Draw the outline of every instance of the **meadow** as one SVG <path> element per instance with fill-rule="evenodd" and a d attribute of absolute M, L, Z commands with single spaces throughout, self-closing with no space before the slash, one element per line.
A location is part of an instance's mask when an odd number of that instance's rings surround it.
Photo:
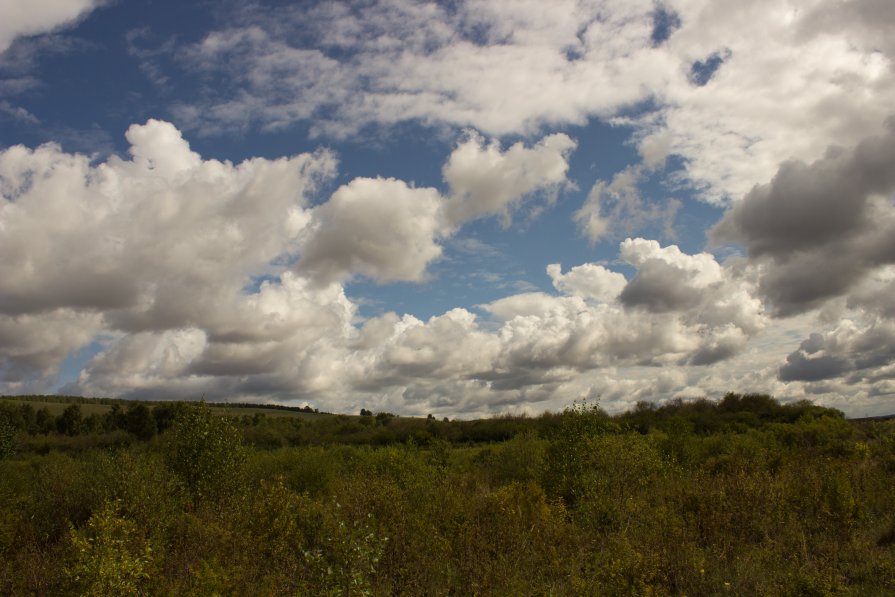
<path fill-rule="evenodd" d="M 598 405 L 578 404 L 561 413 L 464 421 L 396 417 L 390 414 L 283 416 L 283 409 L 183 403 L 59 400 L 51 411 L 47 399 L 0 399 L 0 595 L 892 595 L 895 591 L 895 420 L 848 421 L 837 411 L 803 403 L 782 405 L 767 396 L 730 394 L 717 401 L 673 402 L 660 408 L 645 403 L 628 413 L 609 417 Z"/>

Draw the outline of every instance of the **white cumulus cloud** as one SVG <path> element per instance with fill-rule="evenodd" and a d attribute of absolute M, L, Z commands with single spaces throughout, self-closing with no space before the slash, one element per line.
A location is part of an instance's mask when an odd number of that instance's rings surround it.
<path fill-rule="evenodd" d="M 584 124 L 595 117 L 630 126 L 647 168 L 656 169 L 672 154 L 681 158 L 680 182 L 697 188 L 705 200 L 725 204 L 770 178 L 780 162 L 791 158 L 815 160 L 829 143 L 852 144 L 875 131 L 889 115 L 895 96 L 891 11 L 877 0 L 753 1 L 745 4 L 734 0 L 637 0 L 617 4 L 593 0 L 557 0 L 548 11 L 523 0 L 470 0 L 446 6 L 433 2 L 386 0 L 369 3 L 360 13 L 341 1 L 313 7 L 260 6 L 239 12 L 240 24 L 209 33 L 199 44 L 174 50 L 181 63 L 206 74 L 213 92 L 182 100 L 173 108 L 179 119 L 207 134 L 250 127 L 277 129 L 306 121 L 316 133 L 346 137 L 371 124 L 388 127 L 408 120 L 435 127 L 470 127 L 493 136 L 532 135 L 553 127 Z M 590 235 L 599 236 L 600 218 L 583 216 Z"/>
<path fill-rule="evenodd" d="M 102 0 L 40 0 L 36 1 L 14 0 L 5 0 L 0 5 L 0 53 L 4 52 L 17 37 L 34 35 L 49 32 L 72 23 L 102 4 Z"/>

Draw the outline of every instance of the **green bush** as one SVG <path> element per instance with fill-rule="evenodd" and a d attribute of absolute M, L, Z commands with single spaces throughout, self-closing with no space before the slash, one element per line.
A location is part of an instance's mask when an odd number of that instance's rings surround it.
<path fill-rule="evenodd" d="M 18 446 L 16 438 L 17 430 L 6 418 L 0 417 L 0 460 L 11 458 L 16 454 Z"/>
<path fill-rule="evenodd" d="M 90 517 L 85 528 L 71 531 L 72 556 L 66 572 L 80 595 L 92 597 L 120 597 L 150 594 L 150 573 L 152 562 L 152 548 L 135 523 L 120 515 L 121 501 L 110 501 Z"/>
<path fill-rule="evenodd" d="M 213 414 L 207 405 L 202 403 L 183 412 L 167 436 L 166 459 L 170 468 L 186 487 L 195 501 L 210 499 L 215 500 L 231 494 L 240 481 L 244 459 L 240 433 L 227 418 Z"/>

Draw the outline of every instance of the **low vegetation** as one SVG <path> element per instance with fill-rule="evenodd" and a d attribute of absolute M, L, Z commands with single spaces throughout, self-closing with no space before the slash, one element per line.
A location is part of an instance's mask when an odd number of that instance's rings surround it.
<path fill-rule="evenodd" d="M 403 418 L 387 414 L 282 416 L 261 407 L 215 407 L 205 404 L 23 399 L 0 399 L 0 595 L 890 595 L 895 593 L 895 420 L 849 422 L 839 412 L 805 403 L 782 405 L 766 396 L 730 394 L 719 401 L 674 402 L 658 408 L 643 403 L 631 412 L 611 417 L 594 405 L 576 405 L 563 413 L 469 421 Z"/>

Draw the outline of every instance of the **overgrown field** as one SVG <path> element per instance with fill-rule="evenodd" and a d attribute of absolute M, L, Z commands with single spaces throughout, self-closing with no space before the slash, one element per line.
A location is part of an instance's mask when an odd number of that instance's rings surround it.
<path fill-rule="evenodd" d="M 505 417 L 481 421 L 444 421 L 378 416 L 269 417 L 260 412 L 225 417 L 206 405 L 119 405 L 90 420 L 72 403 L 56 415 L 40 415 L 40 403 L 3 401 L 0 408 L 0 595 L 41 595 L 895 595 L 895 421 L 848 422 L 838 412 L 806 404 L 780 405 L 768 397 L 729 395 L 719 402 L 673 403 L 657 410 L 644 404 L 633 412 L 611 418 L 595 406 L 580 405 L 563 413 L 531 418 Z"/>

